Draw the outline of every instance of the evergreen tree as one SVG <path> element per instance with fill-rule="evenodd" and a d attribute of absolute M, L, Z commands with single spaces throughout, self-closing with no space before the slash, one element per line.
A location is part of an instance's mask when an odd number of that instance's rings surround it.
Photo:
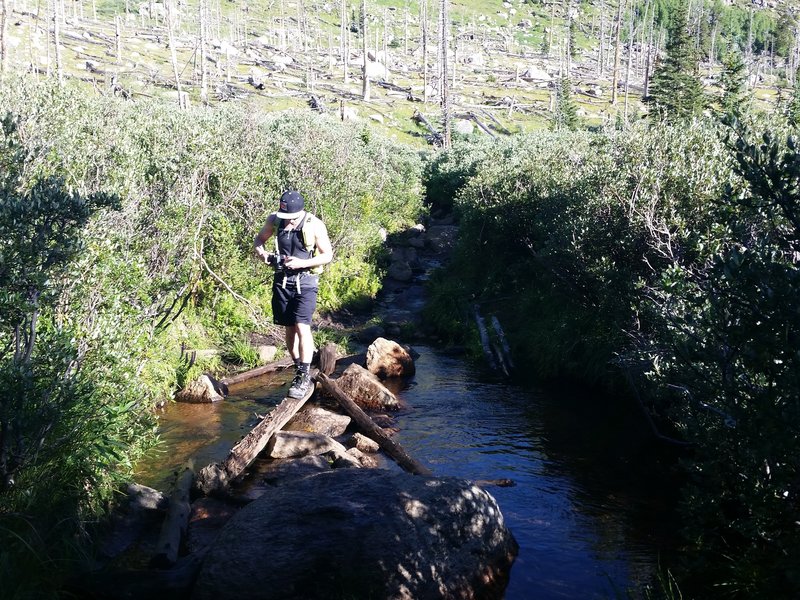
<path fill-rule="evenodd" d="M 553 119 L 553 129 L 558 130 L 567 129 L 574 132 L 578 125 L 577 109 L 572 98 L 571 81 L 568 77 L 562 77 L 559 82 L 556 88 L 556 96 L 555 111 Z"/>
<path fill-rule="evenodd" d="M 645 99 L 651 106 L 651 116 L 657 119 L 672 122 L 687 119 L 700 114 L 705 106 L 705 98 L 701 83 L 697 74 L 698 60 L 693 40 L 688 29 L 688 9 L 686 3 L 682 1 L 672 16 L 668 30 L 668 40 L 666 48 L 667 58 L 656 67 L 650 88 L 650 95 Z"/>
<path fill-rule="evenodd" d="M 736 51 L 731 51 L 726 56 L 723 62 L 723 70 L 720 82 L 722 89 L 721 108 L 723 115 L 739 114 L 745 106 L 748 99 L 746 85 L 747 69 L 740 52 Z"/>
<path fill-rule="evenodd" d="M 789 103 L 787 114 L 789 121 L 796 127 L 800 127 L 800 67 L 798 67 L 795 76 L 795 83 L 793 93 Z"/>

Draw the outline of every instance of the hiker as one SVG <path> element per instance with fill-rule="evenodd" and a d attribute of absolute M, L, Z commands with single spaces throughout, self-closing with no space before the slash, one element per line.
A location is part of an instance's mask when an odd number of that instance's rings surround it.
<path fill-rule="evenodd" d="M 272 306 L 274 322 L 285 327 L 285 339 L 288 351 L 293 360 L 297 370 L 287 395 L 291 398 L 303 398 L 311 385 L 309 371 L 314 351 L 314 343 L 311 331 L 311 320 L 316 307 L 319 278 L 323 266 L 332 260 L 333 252 L 326 226 L 321 220 L 306 210 L 303 196 L 297 191 L 287 191 L 280 197 L 279 210 L 269 215 L 265 224 L 254 240 L 254 249 L 257 257 L 275 270 L 273 285 Z M 264 246 L 271 237 L 274 241 L 273 251 L 268 251 Z"/>

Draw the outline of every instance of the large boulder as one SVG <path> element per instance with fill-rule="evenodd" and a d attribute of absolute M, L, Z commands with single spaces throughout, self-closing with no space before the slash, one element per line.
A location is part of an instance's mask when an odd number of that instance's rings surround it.
<path fill-rule="evenodd" d="M 224 399 L 225 388 L 219 381 L 208 375 L 202 375 L 197 379 L 188 384 L 185 388 L 179 391 L 175 396 L 176 402 L 195 403 L 210 403 L 219 401 Z"/>
<path fill-rule="evenodd" d="M 367 411 L 394 410 L 399 408 L 399 402 L 394 394 L 382 384 L 378 377 L 366 369 L 356 364 L 350 364 L 336 381 L 338 387 L 354 401 L 358 406 Z"/>
<path fill-rule="evenodd" d="M 343 434 L 352 420 L 349 416 L 335 413 L 319 406 L 309 406 L 307 405 L 291 419 L 284 428 L 286 430 L 312 432 L 332 437 L 336 437 Z"/>
<path fill-rule="evenodd" d="M 249 504 L 228 521 L 204 559 L 192 595 L 193 600 L 225 598 L 275 600 L 329 600 L 342 598 L 443 599 L 501 599 L 518 547 L 492 495 L 468 481 L 454 478 L 430 478 L 382 470 L 343 469 L 322 473 L 282 486 Z"/>
<path fill-rule="evenodd" d="M 379 337 L 368 347 L 366 354 L 366 368 L 381 379 L 393 377 L 410 376 L 415 374 L 415 366 L 413 358 L 407 350 L 396 342 Z"/>

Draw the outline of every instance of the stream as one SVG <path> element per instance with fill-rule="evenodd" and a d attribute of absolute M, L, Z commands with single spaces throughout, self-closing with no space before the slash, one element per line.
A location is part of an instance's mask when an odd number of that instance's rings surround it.
<path fill-rule="evenodd" d="M 405 407 L 396 414 L 397 440 L 410 455 L 431 469 L 436 476 L 453 476 L 474 480 L 512 479 L 515 486 L 486 488 L 495 498 L 520 547 L 506 592 L 505 600 L 596 599 L 624 600 L 644 597 L 643 588 L 654 581 L 662 564 L 668 564 L 675 547 L 675 524 L 669 520 L 675 501 L 675 486 L 661 465 L 673 462 L 654 439 L 637 407 L 599 397 L 591 392 L 564 389 L 543 391 L 523 388 L 480 372 L 464 360 L 428 346 L 413 345 L 418 354 L 415 377 L 390 387 Z M 168 404 L 161 419 L 161 444 L 157 454 L 142 463 L 137 481 L 162 490 L 168 489 L 175 469 L 193 457 L 196 469 L 225 458 L 231 447 L 282 399 L 292 374 L 287 371 L 251 380 L 231 390 L 231 396 L 214 405 Z M 425 282 L 429 273 L 440 265 L 444 255 L 426 252 L 417 260 L 413 282 L 386 281 L 374 310 L 384 323 L 417 321 L 425 300 Z M 244 496 L 258 495 L 260 458 L 250 470 L 255 473 L 240 491 Z M 387 458 L 381 467 L 400 469 Z"/>
<path fill-rule="evenodd" d="M 657 464 L 655 450 L 644 425 L 633 410 L 614 413 L 598 398 L 571 390 L 559 393 L 532 391 L 504 382 L 482 379 L 463 361 L 429 347 L 417 346 L 417 375 L 396 391 L 406 407 L 396 415 L 397 440 L 409 453 L 439 476 L 454 476 L 472 479 L 513 479 L 514 487 L 489 487 L 520 547 L 506 594 L 506 600 L 576 598 L 641 598 L 641 587 L 654 579 L 660 560 L 672 545 L 669 515 L 672 492 Z M 161 443 L 159 451 L 141 465 L 137 481 L 159 489 L 168 489 L 172 471 L 193 456 L 197 468 L 224 458 L 232 445 L 281 400 L 290 374 L 285 372 L 253 380 L 234 389 L 227 400 L 212 405 L 169 404 L 161 418 Z M 383 468 L 400 468 L 386 459 Z"/>

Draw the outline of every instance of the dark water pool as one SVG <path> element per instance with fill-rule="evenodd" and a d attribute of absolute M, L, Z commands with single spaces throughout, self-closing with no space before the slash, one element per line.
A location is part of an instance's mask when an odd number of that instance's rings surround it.
<path fill-rule="evenodd" d="M 668 553 L 671 544 L 669 516 L 671 490 L 655 458 L 656 450 L 634 408 L 611 413 L 602 400 L 577 393 L 537 393 L 504 383 L 481 381 L 462 360 L 418 346 L 417 376 L 398 392 L 408 407 L 397 416 L 398 440 L 413 457 L 430 467 L 436 475 L 448 475 L 474 479 L 512 479 L 516 486 L 486 488 L 496 499 L 520 547 L 506 595 L 507 600 L 553 599 L 638 598 L 656 573 L 662 553 Z M 232 445 L 280 400 L 287 375 L 280 375 L 234 390 L 238 395 L 215 405 L 171 405 L 162 418 L 162 453 L 141 468 L 139 481 L 158 488 L 167 488 L 170 470 L 193 456 L 198 467 L 223 458 Z"/>

